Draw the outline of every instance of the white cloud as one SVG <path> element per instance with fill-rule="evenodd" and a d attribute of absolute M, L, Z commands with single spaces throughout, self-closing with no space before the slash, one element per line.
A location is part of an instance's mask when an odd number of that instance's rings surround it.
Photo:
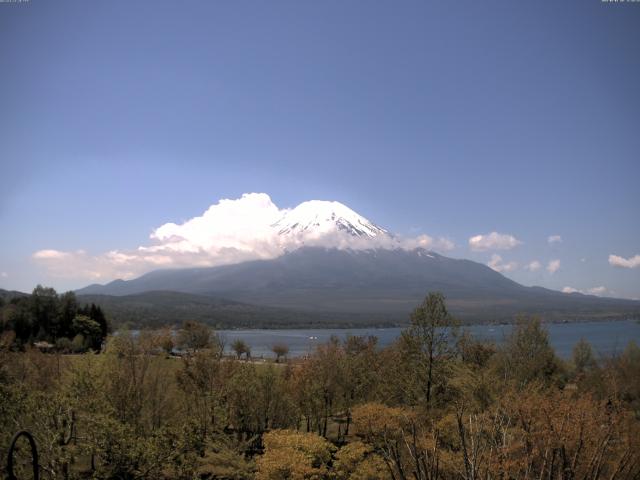
<path fill-rule="evenodd" d="M 537 260 L 533 260 L 528 264 L 524 266 L 525 269 L 533 272 L 539 270 L 542 266 L 541 262 L 540 262 Z"/>
<path fill-rule="evenodd" d="M 493 254 L 490 260 L 487 264 L 489 267 L 498 272 L 508 272 L 512 271 L 516 269 L 518 265 L 515 261 L 504 263 L 502 257 L 497 254 Z"/>
<path fill-rule="evenodd" d="M 236 263 L 249 260 L 273 258 L 304 245 L 356 249 L 379 248 L 398 248 L 411 249 L 420 247 L 431 250 L 448 251 L 455 247 L 451 240 L 423 235 L 405 238 L 382 234 L 369 238 L 355 237 L 340 229 L 324 230 L 308 235 L 304 232 L 281 236 L 274 224 L 292 210 L 277 207 L 268 195 L 263 193 L 249 193 L 238 199 L 223 199 L 211 206 L 201 215 L 180 223 L 167 223 L 156 228 L 150 235 L 150 243 L 131 250 L 113 250 L 97 255 L 91 255 L 82 250 L 71 252 L 49 249 L 36 251 L 31 257 L 38 263 L 46 267 L 51 275 L 70 278 L 78 278 L 105 281 L 115 278 L 132 278 L 153 269 L 195 266 L 212 266 Z M 365 218 L 354 215 L 366 222 Z"/>
<path fill-rule="evenodd" d="M 34 253 L 32 257 L 38 264 L 44 266 L 50 275 L 61 278 L 80 278 L 95 281 L 109 280 L 115 278 L 131 279 L 146 269 L 147 264 L 143 258 L 131 256 L 129 263 L 122 260 L 123 254 L 114 251 L 94 256 L 88 254 L 83 250 L 72 252 L 66 252 L 54 250 L 42 250 Z"/>
<path fill-rule="evenodd" d="M 562 289 L 562 293 L 581 293 L 587 295 L 603 296 L 608 293 L 612 293 L 604 286 L 594 287 L 582 290 L 567 286 Z"/>
<path fill-rule="evenodd" d="M 608 260 L 610 265 L 617 267 L 626 268 L 635 268 L 640 267 L 640 255 L 636 255 L 632 257 L 626 258 L 612 254 L 610 254 Z"/>
<path fill-rule="evenodd" d="M 59 259 L 63 259 L 68 257 L 72 254 L 70 252 L 66 252 L 50 249 L 43 249 L 45 250 L 40 250 L 33 253 L 32 258 L 40 260 Z"/>
<path fill-rule="evenodd" d="M 455 243 L 446 238 L 441 237 L 437 238 L 430 237 L 429 235 L 424 234 L 414 238 L 398 239 L 402 248 L 407 249 L 422 248 L 430 250 L 445 251 L 449 251 L 455 248 Z"/>
<path fill-rule="evenodd" d="M 546 268 L 551 274 L 553 274 L 560 269 L 560 264 L 561 264 L 560 260 L 556 259 L 555 260 L 551 260 L 548 264 Z"/>
<path fill-rule="evenodd" d="M 588 289 L 587 288 L 587 292 L 592 295 L 600 296 L 604 295 L 607 291 L 607 288 L 603 286 L 597 286 L 599 287 L 595 287 Z"/>
<path fill-rule="evenodd" d="M 435 250 L 444 252 L 453 250 L 456 246 L 454 242 L 447 238 L 442 237 L 438 237 L 438 238 L 434 240 L 433 249 Z"/>
<path fill-rule="evenodd" d="M 560 243 L 563 241 L 561 236 L 559 235 L 552 235 L 547 238 L 549 244 Z"/>
<path fill-rule="evenodd" d="M 4 278 L 8 278 L 8 273 L 3 271 L 4 272 L 0 272 L 0 277 Z"/>
<path fill-rule="evenodd" d="M 522 243 L 522 242 L 517 239 L 513 236 L 508 234 L 502 234 L 495 231 L 485 235 L 477 235 L 469 238 L 468 242 L 471 249 L 475 251 L 498 250 L 508 250 L 513 248 Z"/>

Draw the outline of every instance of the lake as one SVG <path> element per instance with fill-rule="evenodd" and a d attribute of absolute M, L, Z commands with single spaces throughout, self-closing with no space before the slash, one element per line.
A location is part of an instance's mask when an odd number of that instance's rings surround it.
<path fill-rule="evenodd" d="M 250 346 L 252 357 L 274 358 L 271 348 L 276 342 L 285 344 L 290 348 L 289 357 L 300 357 L 312 352 L 315 346 L 327 342 L 333 334 L 342 340 L 349 335 L 366 336 L 372 335 L 378 337 L 378 344 L 383 347 L 392 343 L 400 334 L 403 328 L 363 328 L 359 329 L 298 329 L 276 330 L 219 330 L 218 333 L 224 338 L 227 351 L 231 353 L 230 344 L 236 339 L 242 339 Z M 640 344 L 640 323 L 635 320 L 545 324 L 550 336 L 550 340 L 558 355 L 563 358 L 570 357 L 574 344 L 584 337 L 591 345 L 596 355 L 608 355 L 622 351 L 629 341 L 633 340 Z M 475 325 L 466 327 L 474 336 L 500 344 L 511 333 L 512 325 Z"/>

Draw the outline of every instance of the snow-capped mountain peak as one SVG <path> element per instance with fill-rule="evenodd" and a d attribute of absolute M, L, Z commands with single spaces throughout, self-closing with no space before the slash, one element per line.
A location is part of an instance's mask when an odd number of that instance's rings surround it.
<path fill-rule="evenodd" d="M 386 230 L 378 226 L 340 202 L 330 201 L 311 200 L 302 203 L 285 213 L 282 218 L 272 225 L 278 230 L 279 235 L 294 236 L 301 236 L 315 238 L 334 233 L 346 233 L 353 237 L 370 238 L 388 234 Z"/>

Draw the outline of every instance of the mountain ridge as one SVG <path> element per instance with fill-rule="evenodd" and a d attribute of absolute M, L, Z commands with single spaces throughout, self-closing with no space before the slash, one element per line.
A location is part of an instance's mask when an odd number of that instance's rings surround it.
<path fill-rule="evenodd" d="M 548 320 L 632 316 L 640 314 L 640 302 L 558 292 L 541 287 L 525 287 L 480 263 L 464 259 L 452 259 L 424 249 L 380 249 L 358 250 L 312 247 L 303 247 L 271 260 L 257 260 L 222 266 L 156 270 L 129 281 L 115 281 L 103 286 L 91 286 L 78 290 L 76 294 L 130 295 L 159 290 L 220 297 L 239 302 L 290 311 L 344 315 L 375 314 L 377 318 L 385 317 L 390 321 L 402 321 L 429 291 L 442 291 L 452 312 L 466 322 L 510 321 L 519 313 L 537 314 Z"/>

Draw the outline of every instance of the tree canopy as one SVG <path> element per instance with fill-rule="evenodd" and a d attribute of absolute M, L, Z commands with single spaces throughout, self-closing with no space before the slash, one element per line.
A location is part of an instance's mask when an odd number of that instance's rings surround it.
<path fill-rule="evenodd" d="M 74 292 L 68 292 L 59 295 L 53 288 L 45 287 L 38 285 L 33 291 L 31 295 L 14 297 L 0 307 L 0 334 L 11 332 L 14 336 L 13 345 L 18 348 L 22 348 L 26 345 L 38 341 L 44 341 L 54 345 L 59 344 L 66 346 L 74 339 L 79 352 L 87 349 L 100 350 L 102 344 L 110 330 L 109 323 L 104 313 L 100 307 L 94 304 L 86 305 L 79 305 Z"/>

